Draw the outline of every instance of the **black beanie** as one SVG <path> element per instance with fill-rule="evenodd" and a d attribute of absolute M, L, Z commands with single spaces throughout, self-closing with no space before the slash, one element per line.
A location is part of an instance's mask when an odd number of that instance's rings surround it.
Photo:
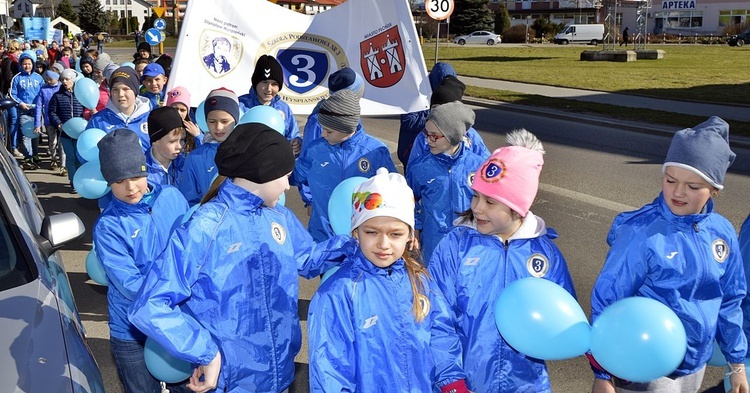
<path fill-rule="evenodd" d="M 149 138 L 151 143 L 158 141 L 176 128 L 184 127 L 183 120 L 178 110 L 169 106 L 155 108 L 149 113 L 147 121 Z"/>
<path fill-rule="evenodd" d="M 144 41 L 142 41 L 138 44 L 137 48 L 137 51 L 144 50 L 149 51 L 147 52 L 151 53 L 151 46 L 148 42 Z"/>
<path fill-rule="evenodd" d="M 448 75 L 433 92 L 431 98 L 430 106 L 436 105 L 440 105 L 451 102 L 461 100 L 466 87 L 465 84 L 452 75 Z"/>
<path fill-rule="evenodd" d="M 127 179 L 147 176 L 145 156 L 141 148 L 140 139 L 134 131 L 126 128 L 119 128 L 105 135 L 98 143 L 100 165 L 102 174 L 108 185 Z"/>
<path fill-rule="evenodd" d="M 110 89 L 114 87 L 115 83 L 123 83 L 127 86 L 133 91 L 136 96 L 139 94 L 139 88 L 140 84 L 138 75 L 134 69 L 128 66 L 123 66 L 116 69 L 112 74 L 109 80 L 109 85 Z"/>
<path fill-rule="evenodd" d="M 283 83 L 284 79 L 283 70 L 281 66 L 273 56 L 265 55 L 265 54 L 260 57 L 256 63 L 254 72 L 251 79 L 253 89 L 262 81 L 271 79 L 276 81 L 279 85 L 279 90 L 283 89 Z"/>
<path fill-rule="evenodd" d="M 220 175 L 232 178 L 242 178 L 258 184 L 266 183 L 287 175 L 294 169 L 295 159 L 292 148 L 288 140 L 278 132 L 261 123 L 246 123 L 237 126 L 225 141 L 220 144 L 215 157 L 215 161 Z"/>

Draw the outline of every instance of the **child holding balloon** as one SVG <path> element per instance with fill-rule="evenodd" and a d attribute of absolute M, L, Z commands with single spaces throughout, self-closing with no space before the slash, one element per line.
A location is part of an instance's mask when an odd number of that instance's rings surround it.
<path fill-rule="evenodd" d="M 120 380 L 125 388 L 125 393 L 161 392 L 160 383 L 147 370 L 143 356 L 146 336 L 128 320 L 128 310 L 151 267 L 152 263 L 163 250 L 170 235 L 170 231 L 174 224 L 188 209 L 185 199 L 175 188 L 147 182 L 146 161 L 139 144 L 139 138 L 130 130 L 121 127 L 105 135 L 98 144 L 102 174 L 112 191 L 112 199 L 99 216 L 94 226 L 93 239 L 109 285 L 107 292 L 111 349 Z"/>
<path fill-rule="evenodd" d="M 204 143 L 189 154 L 185 162 L 182 174 L 178 182 L 178 187 L 188 201 L 191 206 L 199 203 L 215 178 L 219 174 L 215 161 L 215 156 L 219 147 L 231 134 L 240 116 L 238 99 L 234 92 L 225 88 L 220 88 L 210 91 L 204 103 L 205 118 L 210 134 L 213 139 L 210 143 Z"/>
<path fill-rule="evenodd" d="M 456 330 L 461 343 L 463 364 L 469 390 L 477 393 L 518 392 L 551 392 L 550 383 L 545 361 L 520 354 L 506 342 L 496 327 L 495 302 L 509 283 L 528 277 L 542 278 L 556 283 L 575 297 L 575 292 L 565 259 L 553 241 L 558 234 L 529 210 L 538 190 L 540 173 L 543 165 L 543 146 L 533 134 L 523 129 L 511 132 L 506 138 L 510 145 L 496 150 L 478 169 L 471 187 L 474 191 L 470 209 L 463 213 L 454 229 L 435 247 L 428 270 L 437 283 L 454 313 Z M 529 336 L 530 342 L 536 338 Z"/>
<path fill-rule="evenodd" d="M 711 356 L 714 336 L 730 366 L 728 374 L 732 393 L 748 393 L 748 386 L 744 369 L 747 345 L 743 330 L 741 303 L 747 293 L 742 261 L 734 229 L 726 219 L 714 211 L 713 197 L 723 188 L 725 174 L 735 157 L 728 144 L 729 125 L 717 116 L 697 126 L 679 131 L 674 135 L 662 168 L 662 192 L 653 202 L 636 211 L 622 213 L 615 218 L 607 238 L 611 249 L 593 288 L 591 320 L 594 324 L 604 309 L 617 301 L 628 297 L 641 296 L 659 301 L 674 311 L 682 322 L 687 333 L 687 352 L 682 362 L 672 374 L 647 383 L 628 382 L 609 374 L 590 356 L 595 375 L 593 392 L 697 392 L 701 385 L 706 364 Z"/>
<path fill-rule="evenodd" d="M 33 106 L 34 100 L 39 93 L 45 82 L 41 75 L 34 71 L 36 59 L 36 55 L 31 51 L 28 50 L 21 53 L 19 57 L 19 73 L 14 76 L 11 82 L 10 91 L 10 98 L 14 100 L 17 104 L 17 113 L 18 119 L 17 126 L 19 130 L 23 129 L 23 125 L 29 122 L 32 130 L 35 115 Z M 21 135 L 25 151 L 23 152 L 25 160 L 23 165 L 24 169 L 36 169 L 40 160 L 38 156 L 38 137 L 32 138 L 25 135 Z"/>
<path fill-rule="evenodd" d="M 73 178 L 79 165 L 77 157 L 76 140 L 63 131 L 63 124 L 75 117 L 79 117 L 82 115 L 84 108 L 74 94 L 74 86 L 77 74 L 74 70 L 68 68 L 63 71 L 60 77 L 60 89 L 50 98 L 49 107 L 49 118 L 51 127 L 56 130 L 62 149 L 60 156 L 61 165 L 60 170 L 61 175 L 67 174 L 70 184 L 72 190 L 73 187 Z"/>
<path fill-rule="evenodd" d="M 454 329 L 450 310 L 424 267 L 409 251 L 414 229 L 414 209 L 413 194 L 402 175 L 380 168 L 375 176 L 363 182 L 353 193 L 352 235 L 357 239 L 357 249 L 350 254 L 346 263 L 318 288 L 310 306 L 308 319 L 310 347 L 310 380 L 312 392 L 332 392 L 355 391 L 359 392 L 406 391 L 432 392 L 435 386 L 442 392 L 468 392 L 460 360 L 460 346 Z"/>
<path fill-rule="evenodd" d="M 323 102 L 319 110 L 318 119 L 323 129 L 322 138 L 313 141 L 308 148 L 299 158 L 295 168 L 294 177 L 303 201 L 308 209 L 309 219 L 308 230 L 316 241 L 322 241 L 334 235 L 328 216 L 328 205 L 331 194 L 337 185 L 348 178 L 357 176 L 370 177 L 374 175 L 377 168 L 384 167 L 392 172 L 397 172 L 388 149 L 384 144 L 366 133 L 360 122 L 360 99 L 352 90 L 344 89 L 335 93 Z"/>
<path fill-rule="evenodd" d="M 278 132 L 260 123 L 240 124 L 218 147 L 215 163 L 223 180 L 207 196 L 208 201 L 197 209 L 188 223 L 179 227 L 169 240 L 166 250 L 154 264 L 130 310 L 130 320 L 171 355 L 196 365 L 188 387 L 195 391 L 268 392 L 285 392 L 294 380 L 294 358 L 300 348 L 302 338 L 298 313 L 298 275 L 313 277 L 332 265 L 325 260 L 342 260 L 341 252 L 335 251 L 349 241 L 349 237 L 337 237 L 322 245 L 313 245 L 311 237 L 291 211 L 276 202 L 289 186 L 288 177 L 294 167 L 295 159 L 288 141 Z"/>

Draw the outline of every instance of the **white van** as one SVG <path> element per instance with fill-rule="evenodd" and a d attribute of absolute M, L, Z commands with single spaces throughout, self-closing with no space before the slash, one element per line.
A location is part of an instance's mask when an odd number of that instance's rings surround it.
<path fill-rule="evenodd" d="M 566 27 L 564 31 L 558 34 L 554 38 L 554 43 L 566 45 L 569 43 L 589 43 L 593 45 L 603 42 L 604 32 L 604 24 L 571 24 Z"/>

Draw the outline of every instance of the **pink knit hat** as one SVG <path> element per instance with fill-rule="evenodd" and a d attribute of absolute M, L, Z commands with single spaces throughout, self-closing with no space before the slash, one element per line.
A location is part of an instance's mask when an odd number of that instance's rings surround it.
<path fill-rule="evenodd" d="M 191 108 L 191 96 L 188 90 L 184 87 L 178 86 L 167 92 L 167 98 L 166 105 L 171 106 L 175 103 L 180 103 L 184 104 L 187 108 Z"/>
<path fill-rule="evenodd" d="M 543 157 L 544 151 L 542 145 L 534 135 L 522 129 L 511 132 L 506 138 L 510 146 L 497 149 L 480 167 L 474 178 L 472 189 L 504 204 L 525 218 L 536 196 L 538 190 L 540 173 L 544 162 Z"/>

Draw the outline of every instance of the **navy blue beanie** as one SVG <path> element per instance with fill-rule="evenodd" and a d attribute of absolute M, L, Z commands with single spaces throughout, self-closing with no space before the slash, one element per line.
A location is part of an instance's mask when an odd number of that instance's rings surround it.
<path fill-rule="evenodd" d="M 730 149 L 728 140 L 729 126 L 724 120 L 715 116 L 713 116 L 706 121 L 692 128 L 688 128 L 677 132 L 673 138 L 662 168 L 663 173 L 669 165 L 689 170 L 697 174 L 712 186 L 720 190 L 723 189 L 723 182 L 727 169 L 733 162 L 736 156 Z"/>
<path fill-rule="evenodd" d="M 146 159 L 141 148 L 139 136 L 133 131 L 126 128 L 119 128 L 107 134 L 98 142 L 100 166 L 103 177 L 110 185 L 126 179 L 141 177 L 147 177 L 146 164 Z"/>
<path fill-rule="evenodd" d="M 363 94 L 364 86 L 363 80 L 355 71 L 348 67 L 345 67 L 331 74 L 328 79 L 328 86 L 331 93 L 341 90 L 345 88 L 351 90 L 361 98 Z"/>

